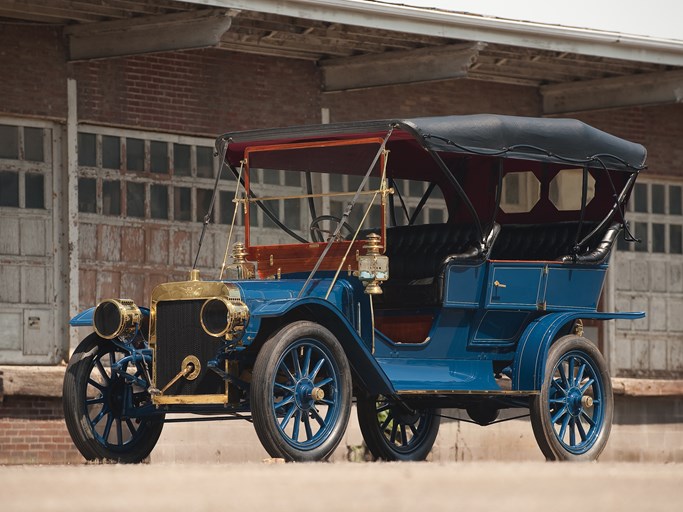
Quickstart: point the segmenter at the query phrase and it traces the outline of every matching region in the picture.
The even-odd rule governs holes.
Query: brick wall
[[[0,405],[0,464],[55,464],[80,463],[84,460],[73,444],[68,434],[63,418],[61,398],[49,398],[22,396],[5,396]]]
[[[582,113],[571,115],[610,133],[642,144],[647,148],[648,154],[646,175],[671,176],[683,177],[683,146],[680,142],[681,133],[683,133],[683,104],[675,104],[659,106],[637,107]]]
[[[307,124],[319,122],[319,74],[314,64],[307,61],[283,59],[209,49],[120,58],[72,64],[73,77],[78,81],[79,119],[85,122],[102,123],[189,134],[208,134],[213,136],[231,130],[292,124]]]
[[[473,80],[451,80],[429,83],[382,87],[364,90],[322,94],[322,106],[330,109],[332,122],[338,122],[365,119],[377,119],[442,115],[490,113],[533,116],[540,115],[540,97],[537,88],[484,82]]]
[[[4,114],[9,113],[22,115],[55,118],[64,118],[67,112],[66,89],[67,70],[65,65],[66,53],[62,37],[61,29],[53,27],[42,27],[23,24],[0,23],[0,113]]]

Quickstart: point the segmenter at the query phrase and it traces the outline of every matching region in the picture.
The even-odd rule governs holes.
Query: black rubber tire
[[[105,460],[122,463],[139,463],[146,459],[156,444],[162,431],[164,416],[158,414],[140,419],[129,419],[123,418],[115,405],[107,398],[109,412],[105,416],[113,422],[125,422],[130,438],[119,445],[107,442],[91,423],[91,410],[86,402],[89,390],[93,392],[95,388],[90,383],[93,372],[102,373],[97,364],[100,358],[112,352],[121,355],[125,354],[121,348],[93,333],[82,341],[73,353],[66,370],[63,387],[63,409],[67,429],[76,447],[86,460]],[[111,393],[112,378],[103,387]],[[146,393],[138,391],[135,396],[144,398]],[[129,425],[137,424],[134,434]]]
[[[360,429],[367,447],[375,458],[387,461],[422,461],[429,455],[437,436],[440,424],[440,409],[424,409],[408,412],[400,406],[381,396],[357,397],[357,412]],[[408,439],[408,430],[412,436]],[[401,439],[397,439],[400,431]]]
[[[319,324],[308,321],[297,321],[283,327],[267,340],[258,354],[253,370],[250,394],[251,411],[255,430],[263,446],[272,457],[299,462],[326,460],[334,451],[342,439],[347,427],[351,408],[352,382],[349,364],[343,349],[336,337],[327,329]],[[325,399],[338,405],[333,409],[327,408],[323,419],[330,422],[318,426],[319,430],[302,442],[298,442],[298,435],[285,433],[276,411],[276,387],[280,385],[285,374],[282,369],[285,356],[298,355],[297,350],[305,351],[309,347],[326,361],[321,372],[328,378],[333,375],[338,385],[333,388],[325,388]],[[293,425],[299,422],[308,425],[313,415],[326,406],[309,398],[308,404],[301,407],[296,403]],[[295,378],[292,388],[297,389],[304,380]],[[292,398],[301,396],[293,392]]]
[[[614,408],[611,380],[604,358],[596,346],[586,338],[573,335],[568,335],[557,340],[550,348],[545,368],[544,378],[540,393],[532,397],[530,404],[530,415],[532,427],[538,446],[548,461],[595,461],[606,446],[611,428]],[[572,358],[575,366],[577,362],[588,369],[572,371],[572,380],[579,380],[579,371],[582,379],[573,386],[565,384],[569,390],[576,393],[573,409],[562,405],[568,411],[563,414],[558,405],[552,405],[566,395],[557,395],[552,386],[558,389],[563,385],[563,380],[558,372],[558,366]],[[575,425],[580,438],[587,437],[582,442],[576,443],[576,433],[569,432],[574,436],[574,443],[565,441],[568,427],[573,432]],[[584,376],[589,374],[594,381],[583,394],[579,390],[591,381]],[[586,394],[594,402],[587,406],[581,401]],[[569,417],[570,426],[563,425],[560,420],[565,416]],[[595,423],[594,427],[581,418],[585,415]],[[551,412],[561,416],[553,422]],[[562,370],[566,378],[570,373],[568,368]],[[551,404],[551,396],[558,398]],[[582,426],[576,426],[577,418]],[[555,429],[560,425],[560,433]]]

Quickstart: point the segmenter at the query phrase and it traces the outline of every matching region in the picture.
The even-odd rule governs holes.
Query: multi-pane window
[[[3,165],[0,170],[0,207],[45,210],[47,201],[46,192],[48,185],[45,181],[45,173],[49,168],[49,130],[42,128],[12,125],[0,124],[0,161]]]
[[[78,133],[79,190],[78,199],[79,213],[164,221],[203,222],[211,201],[215,177],[219,164],[214,156],[213,141],[189,137],[178,137],[93,127]],[[234,208],[233,201],[235,180],[230,171],[224,168],[211,222],[227,223],[232,221]],[[30,179],[28,185],[34,189],[40,186],[39,179]],[[29,153],[36,156],[38,152],[34,147]]]
[[[648,182],[640,182],[635,185],[629,205],[627,216],[632,234],[642,243],[626,242],[621,235],[618,242],[618,249],[622,251],[629,251],[668,254],[683,254],[683,212],[681,207],[683,200],[683,185],[676,183]]]

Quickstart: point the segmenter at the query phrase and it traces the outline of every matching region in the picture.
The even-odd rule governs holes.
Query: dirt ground
[[[291,464],[265,462],[240,464],[149,464],[144,465],[12,466],[0,467],[0,509],[4,512],[37,511],[153,511],[308,510],[339,511],[409,511],[413,512],[498,510],[553,511],[670,511],[678,509],[683,498],[683,464],[588,463],[582,464],[539,463],[331,463]]]

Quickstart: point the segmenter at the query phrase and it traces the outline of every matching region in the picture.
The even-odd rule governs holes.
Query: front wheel
[[[118,372],[111,369],[128,353],[112,342],[91,334],[80,343],[73,355],[66,370],[63,388],[63,404],[66,426],[75,445],[86,460],[102,459],[125,463],[139,463],[148,456],[158,440],[163,427],[163,415],[139,415],[135,413],[150,404],[150,396],[144,388],[134,384],[124,377],[124,373],[137,377],[139,382],[144,381],[143,372],[134,365],[124,365]]]
[[[390,461],[420,461],[425,459],[431,450],[437,436],[440,424],[440,410],[429,408],[413,409],[404,404],[398,403],[381,396],[359,397],[357,401],[357,411],[359,424],[363,437],[368,448],[375,458]]]
[[[582,337],[570,335],[560,339],[551,346],[545,368],[545,375],[540,394],[533,397],[530,405],[531,423],[539,447],[548,460],[587,461],[596,460],[606,445],[611,428],[613,413],[613,396],[610,377],[602,355],[594,344]]]
[[[258,355],[253,370],[250,398],[253,421],[256,432],[263,446],[272,457],[285,459],[289,461],[317,461],[327,459],[338,445],[347,427],[351,406],[352,384],[349,364],[342,348],[335,336],[323,326],[309,321],[297,321],[282,328],[265,343]]]

